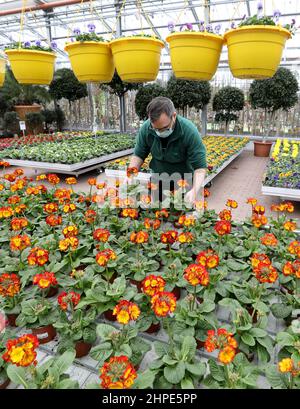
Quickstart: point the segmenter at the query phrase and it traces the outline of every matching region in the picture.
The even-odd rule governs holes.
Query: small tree
[[[238,112],[242,110],[244,106],[244,94],[239,88],[227,86],[218,91],[215,95],[213,99],[213,110],[216,112],[215,119],[218,122],[225,122],[225,136],[228,131],[229,122],[238,120]]]
[[[122,81],[117,72],[116,70],[115,72],[111,82],[106,84],[100,84],[100,89],[102,90],[118,96],[119,97],[120,117],[120,131],[122,132],[126,130],[125,106],[124,97],[125,95],[128,91],[137,89],[143,84],[137,83],[127,83]],[[124,116],[124,123],[122,120],[122,113]]]
[[[194,81],[188,80],[178,79],[173,75],[169,80],[167,84],[166,92],[166,96],[172,100],[176,108],[183,110],[183,115],[186,116],[187,107],[193,107],[198,110],[202,110],[209,102],[211,97],[211,88],[209,82],[205,81]]]
[[[147,118],[147,109],[146,111],[147,106],[153,98],[160,96],[166,96],[166,92],[165,88],[164,88],[158,84],[147,84],[147,85],[140,87],[136,95],[135,100],[135,108],[136,112],[140,119],[141,120],[146,120]]]
[[[43,114],[41,113],[27,113],[25,117],[26,119],[26,123],[29,129],[31,129],[34,134],[41,131],[44,120],[45,119]]]
[[[56,71],[53,79],[49,86],[49,91],[54,100],[56,111],[57,109],[57,101],[63,98],[67,99],[69,103],[69,108],[71,113],[71,103],[82,98],[86,97],[88,94],[87,90],[87,86],[78,81],[72,70],[67,68],[63,68]]]
[[[287,111],[297,103],[298,99],[297,93],[299,89],[298,82],[295,75],[287,68],[280,67],[272,78],[264,80],[254,80],[251,84],[249,94],[249,100],[251,105],[254,109],[261,108],[265,110],[265,118],[267,118],[267,113],[271,114],[269,122],[268,120],[267,135],[263,138],[264,142],[269,133],[271,124],[277,111],[280,109]]]
[[[3,126],[7,133],[11,133],[12,135],[10,136],[12,136],[20,131],[19,122],[19,118],[16,112],[12,111],[11,112],[7,112],[4,114],[3,121]]]

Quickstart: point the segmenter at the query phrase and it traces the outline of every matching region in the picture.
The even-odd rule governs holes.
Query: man
[[[135,149],[129,166],[139,169],[150,152],[152,156],[150,164],[150,168],[154,174],[160,174],[165,173],[171,176],[174,173],[180,174],[181,178],[186,178],[188,174],[193,180],[193,184],[191,189],[186,195],[185,200],[191,204],[194,204],[198,197],[202,185],[204,180],[207,166],[206,157],[206,150],[196,126],[189,120],[177,114],[175,110],[173,102],[168,98],[164,97],[156,97],[148,104],[147,109],[148,118],[141,127],[138,134]]]

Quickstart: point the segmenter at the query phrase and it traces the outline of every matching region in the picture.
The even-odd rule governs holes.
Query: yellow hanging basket
[[[3,84],[5,79],[5,74],[6,60],[4,58],[0,57],[0,88]]]
[[[43,51],[36,50],[16,49],[11,49],[5,51],[9,60],[13,73],[17,81],[21,84],[49,85],[53,78],[54,70],[54,64],[56,56],[55,53]]]
[[[207,32],[177,32],[169,35],[166,40],[170,45],[170,55],[172,68],[176,77],[189,80],[211,80],[217,69],[223,44],[223,37]]]
[[[275,73],[280,63],[284,47],[287,39],[291,38],[291,33],[287,30],[279,26],[265,26],[256,25],[252,26],[245,26],[228,31],[223,35],[228,48],[228,57],[230,69],[234,77],[244,79],[263,79],[272,77]]]
[[[130,37],[126,38],[120,38],[111,41],[111,48],[116,69],[123,82],[141,82],[154,81],[158,74],[160,63],[160,59],[161,51],[164,46],[163,41],[154,38],[140,37]]]
[[[65,49],[68,53],[72,68],[77,79],[82,82],[95,82],[102,83],[111,82],[115,69],[109,43],[103,42],[88,41],[86,42],[75,42],[66,44]]]

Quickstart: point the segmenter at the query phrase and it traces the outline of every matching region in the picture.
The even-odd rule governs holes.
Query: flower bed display
[[[282,140],[278,139],[271,154],[271,158],[268,165],[264,182],[263,181],[264,186],[293,189],[300,189],[300,142],[295,140],[291,141],[286,139]]]
[[[170,209],[147,208],[148,198],[143,196],[137,200],[138,187],[132,182],[129,197],[121,200],[122,185],[109,186],[89,178],[89,194],[75,193],[72,188],[76,178],[66,178],[69,189],[59,187],[60,178],[56,174],[39,175],[36,182],[30,182],[19,168],[10,173],[5,173],[1,180],[0,237],[0,309],[7,314],[17,313],[16,325],[20,327],[2,336],[3,322],[0,328],[0,373],[16,384],[29,388],[75,388],[79,385],[65,374],[78,351],[78,343],[92,344],[89,355],[98,363],[100,380],[87,387],[104,388],[199,388],[259,388],[258,375],[265,375],[270,388],[300,388],[299,321],[295,319],[299,310],[300,266],[300,241],[294,230],[296,225],[291,218],[293,207],[291,203],[275,207],[279,214],[277,218],[267,220],[264,209],[254,197],[247,200],[250,217],[240,224],[233,220],[235,207],[245,205],[228,198],[225,209],[218,214],[206,208],[205,203],[197,203],[197,207],[204,207],[205,211],[199,219],[184,210],[178,210],[178,203],[186,187],[176,188]],[[49,365],[41,365],[36,359],[40,338],[29,333],[20,337],[20,331],[31,331],[52,325],[57,331],[58,351]],[[160,324],[163,337],[154,343],[154,353],[143,371],[138,367],[152,346],[142,333]],[[286,322],[286,328],[277,334],[271,333],[269,319],[273,316]],[[51,287],[58,287],[58,295],[46,298]],[[60,369],[54,378],[50,376],[55,365]],[[45,179],[53,186],[47,189],[43,183]],[[108,325],[105,317],[116,321]],[[200,356],[204,353],[209,358],[207,362]]]
[[[0,138],[0,150],[5,149],[11,147],[16,147],[24,145],[33,145],[46,142],[58,142],[69,138],[83,136],[90,136],[93,134],[90,132],[85,132],[74,131],[70,132],[56,132],[52,134],[42,134],[23,136],[19,137],[7,138]],[[97,136],[104,135],[104,131],[98,131]]]
[[[116,135],[104,135],[99,138],[92,136],[74,138],[68,138],[59,142],[51,142],[43,143],[33,146],[24,146],[17,149],[12,148],[6,149],[0,152],[0,158],[29,160],[40,162],[71,164],[82,162],[91,159],[103,156],[114,152],[121,151],[134,146],[134,138],[128,135],[118,134]]]
[[[216,173],[221,166],[232,156],[238,152],[244,147],[245,147],[250,140],[247,138],[239,138],[216,136],[207,136],[203,138],[203,142],[206,147],[207,153],[208,172],[207,173],[208,175]],[[129,156],[124,158],[115,160],[107,164],[106,167],[112,169],[120,169],[118,170],[126,169],[128,166],[130,160]],[[149,165],[151,158],[150,154],[146,159],[141,169],[142,171],[146,172],[150,172]]]

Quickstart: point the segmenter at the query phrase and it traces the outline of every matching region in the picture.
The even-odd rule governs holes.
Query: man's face
[[[159,119],[154,122],[151,122],[151,125],[153,129],[157,131],[162,132],[169,129],[174,127],[175,122],[176,118],[176,111],[172,116],[171,118],[164,113],[159,117]]]

